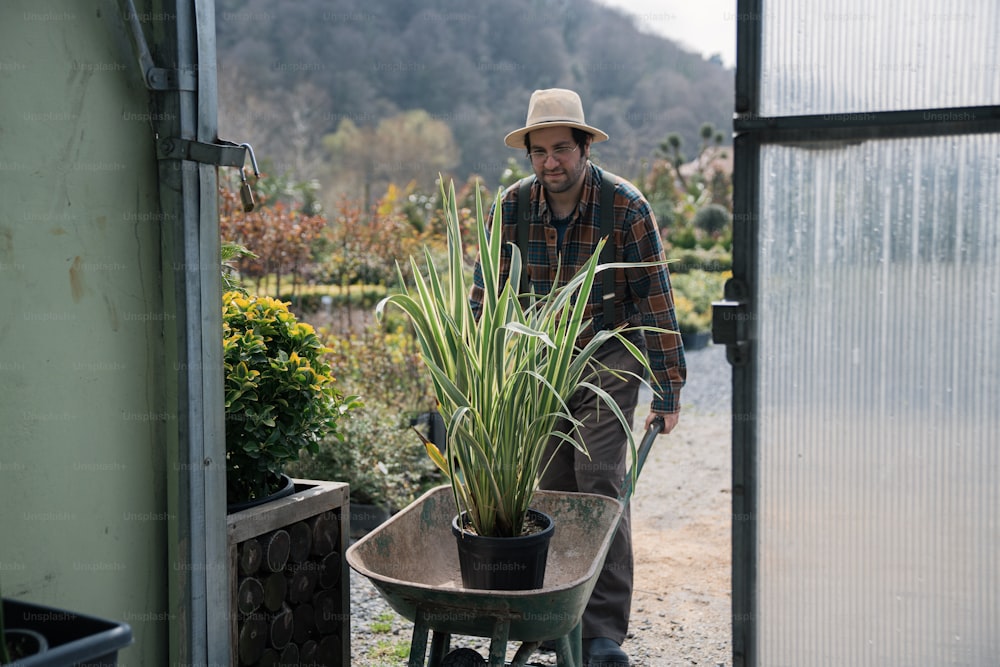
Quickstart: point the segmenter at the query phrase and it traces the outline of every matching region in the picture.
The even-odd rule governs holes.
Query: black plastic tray
[[[60,609],[9,599],[2,599],[5,629],[21,628],[37,631],[46,638],[49,646],[47,651],[10,663],[19,667],[114,667],[117,663],[117,651],[133,643],[132,630],[128,624],[109,621]]]

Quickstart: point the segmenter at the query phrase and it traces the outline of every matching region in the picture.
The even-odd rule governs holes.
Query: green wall
[[[165,440],[177,417],[166,412],[165,381],[171,363],[165,359],[162,330],[175,316],[162,310],[160,229],[171,222],[158,213],[157,173],[147,100],[135,60],[116,36],[114,3],[36,2],[6,2],[0,10],[0,299],[0,428],[0,585],[5,595],[131,623],[136,643],[119,656],[127,664],[163,665],[167,642],[167,526]]]

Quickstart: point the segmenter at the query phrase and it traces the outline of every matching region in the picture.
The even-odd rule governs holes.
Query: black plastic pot
[[[34,655],[24,657],[14,663],[20,667],[110,667],[116,665],[118,651],[132,643],[132,632],[130,626],[124,623],[118,623],[54,608],[4,598],[2,602],[5,627],[31,630],[43,636],[48,645],[48,649]]]
[[[390,518],[391,514],[389,509],[380,505],[356,503],[352,501],[350,505],[350,537],[356,539],[364,536],[376,528]]]
[[[15,664],[24,658],[34,656],[43,652],[48,649],[48,642],[40,632],[23,628],[5,628],[4,633],[7,646],[11,659]]]
[[[681,333],[682,342],[685,350],[692,351],[704,348],[712,341],[712,334],[710,331]]]
[[[282,473],[280,477],[282,485],[279,490],[269,495],[263,497],[241,502],[227,503],[227,513],[231,514],[267,503],[290,495],[295,492],[295,486],[291,477]]]
[[[554,525],[551,516],[529,508],[528,514],[545,527],[539,532],[517,537],[487,537],[464,531],[460,526],[460,519],[464,520],[464,515],[456,515],[452,523],[452,532],[456,537],[463,584],[465,588],[496,590],[526,590],[537,589],[543,586],[549,544],[554,533]]]

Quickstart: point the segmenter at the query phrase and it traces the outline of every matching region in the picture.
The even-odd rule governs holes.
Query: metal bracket
[[[128,23],[132,39],[133,47],[137,57],[144,81],[148,89],[158,91],[174,90],[187,91],[197,91],[197,72],[189,70],[172,69],[156,67],[154,62],[135,8],[133,0],[120,0],[120,4],[124,5],[122,13]]]
[[[160,139],[157,143],[157,159],[171,159],[188,160],[201,163],[227,167],[243,167],[248,149],[248,144],[235,144],[230,142],[218,143],[207,143],[173,137]]]
[[[150,66],[148,69],[144,69],[144,77],[147,86],[150,90],[163,91],[169,90],[192,91],[197,91],[197,76],[195,72],[183,70],[159,68]]]
[[[714,343],[726,345],[728,362],[734,366],[743,366],[749,362],[750,334],[749,290],[743,281],[732,278],[726,282],[724,289],[724,300],[712,302],[712,334]]]

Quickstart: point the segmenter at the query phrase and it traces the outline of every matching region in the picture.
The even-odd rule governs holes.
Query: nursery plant
[[[544,456],[551,441],[587,452],[578,435],[579,422],[571,416],[567,403],[577,390],[593,391],[623,425],[634,457],[635,445],[630,426],[617,404],[594,382],[599,366],[594,356],[600,345],[615,337],[649,370],[644,354],[623,335],[626,329],[600,331],[582,349],[576,341],[585,324],[586,297],[599,270],[616,268],[617,264],[598,265],[601,244],[581,271],[546,295],[518,295],[516,279],[500,284],[501,234],[488,234],[481,195],[476,197],[475,220],[485,292],[480,318],[475,318],[469,299],[471,283],[466,264],[454,184],[443,195],[448,247],[446,267],[440,273],[430,252],[425,251],[423,271],[411,256],[412,288],[400,280],[401,292],[384,297],[375,308],[380,322],[391,305],[402,310],[413,326],[423,362],[431,376],[437,406],[447,426],[447,444],[444,452],[421,435],[428,455],[449,479],[457,506],[472,529],[481,536],[512,537],[520,535],[540,477],[550,460]],[[511,250],[510,276],[520,276],[521,255],[515,246]],[[499,193],[494,204],[493,227],[501,225]]]
[[[303,450],[315,452],[322,437],[338,437],[338,421],[358,403],[355,396],[343,396],[338,390],[329,365],[324,356],[328,351],[312,326],[299,320],[288,308],[288,303],[264,296],[251,295],[238,291],[228,291],[223,294],[223,341],[224,353],[227,471],[227,499],[230,503],[261,499],[280,489],[283,465],[298,459]]]

